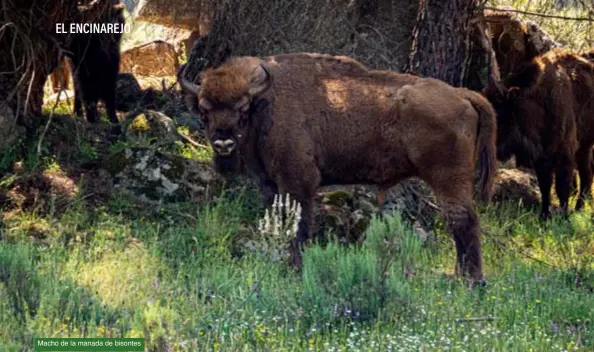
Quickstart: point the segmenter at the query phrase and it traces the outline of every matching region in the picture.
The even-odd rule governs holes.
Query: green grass
[[[94,209],[81,198],[75,201],[60,217],[21,213],[5,214],[0,253],[0,348],[32,350],[33,337],[144,337],[151,351],[163,351],[166,345],[181,351],[191,350],[242,351],[250,350],[293,351],[315,350],[410,351],[558,351],[567,350],[590,351],[594,348],[594,263],[594,223],[590,212],[574,214],[568,222],[557,220],[543,227],[534,214],[524,214],[510,205],[481,210],[484,238],[484,256],[488,288],[473,291],[451,274],[455,256],[450,237],[440,231],[436,240],[424,244],[396,217],[374,220],[363,245],[346,247],[332,242],[324,247],[312,243],[305,252],[303,273],[298,276],[283,263],[252,253],[234,257],[236,241],[243,228],[256,229],[261,210],[253,211],[253,194],[222,198],[218,203],[200,207],[190,204],[169,205],[149,210],[122,198],[113,198],[103,206]],[[32,239],[31,223],[37,224],[35,237],[46,237],[40,244]]]

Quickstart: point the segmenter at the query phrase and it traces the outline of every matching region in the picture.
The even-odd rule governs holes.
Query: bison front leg
[[[295,237],[291,245],[291,265],[300,271],[302,264],[302,254],[303,246],[307,240],[314,231],[314,198],[321,179],[319,170],[312,161],[311,163],[296,163],[285,169],[286,171],[281,179],[277,181],[279,192],[283,196],[287,193],[302,206],[301,217]],[[296,170],[297,165],[301,166]]]
[[[580,181],[580,188],[578,197],[575,209],[579,211],[583,208],[585,202],[591,200],[592,197],[591,192],[591,187],[593,179],[591,160],[592,156],[592,146],[579,149],[577,155],[577,165],[579,173]]]
[[[538,160],[535,165],[535,171],[541,194],[541,214],[540,212],[541,219],[545,220],[550,217],[550,197],[552,184],[553,172],[553,168],[547,160]]]
[[[258,181],[260,194],[261,199],[264,204],[268,207],[272,206],[274,200],[274,196],[279,193],[277,185],[272,180],[267,179]]]

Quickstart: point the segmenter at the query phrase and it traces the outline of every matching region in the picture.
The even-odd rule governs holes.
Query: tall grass
[[[569,221],[556,220],[547,226],[540,225],[536,215],[524,213],[510,205],[481,210],[486,273],[488,288],[473,291],[452,275],[455,257],[454,247],[447,233],[438,232],[436,239],[421,239],[396,215],[373,219],[363,244],[348,246],[333,242],[324,245],[310,244],[305,251],[303,273],[297,274],[281,261],[246,250],[239,257],[233,247],[246,227],[256,232],[264,212],[252,206],[252,195],[222,196],[218,203],[198,208],[186,203],[142,210],[123,198],[113,198],[107,207],[93,208],[82,202],[58,217],[26,214],[7,217],[3,231],[10,234],[11,241],[0,246],[0,348],[32,350],[33,337],[145,337],[149,351],[257,350],[292,351],[313,350],[336,351],[440,351],[451,350],[478,351],[591,351],[594,347],[594,304],[593,221],[590,213],[573,214]],[[31,246],[27,233],[31,219],[44,222],[47,232],[60,233],[44,245]]]

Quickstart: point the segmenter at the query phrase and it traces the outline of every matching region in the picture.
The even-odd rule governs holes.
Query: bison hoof
[[[470,282],[470,288],[473,289],[486,289],[488,285],[486,280],[484,279],[477,280],[471,279]]]

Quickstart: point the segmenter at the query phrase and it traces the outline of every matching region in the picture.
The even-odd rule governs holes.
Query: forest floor
[[[32,351],[34,337],[144,337],[148,351],[534,351],[594,351],[594,219],[591,207],[566,219],[556,218],[544,225],[538,219],[538,214],[511,204],[495,204],[479,209],[483,238],[484,268],[488,287],[473,290],[452,275],[456,253],[450,235],[439,229],[435,237],[423,242],[397,215],[374,219],[362,245],[310,244],[305,251],[303,272],[299,275],[282,262],[259,252],[237,254],[236,245],[241,233],[258,231],[258,221],[265,213],[256,192],[250,188],[232,196],[223,193],[218,200],[204,204],[180,203],[146,206],[109,189],[102,189],[92,165],[115,148],[92,136],[105,125],[64,137],[53,132],[54,122],[38,155],[36,142],[16,146],[11,153],[0,156],[0,190],[19,200],[19,192],[35,189],[34,194],[21,194],[22,202],[0,204],[0,351]],[[59,181],[60,193],[42,186],[35,187],[39,174]],[[58,153],[51,143],[59,144]]]

